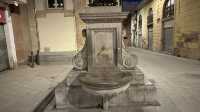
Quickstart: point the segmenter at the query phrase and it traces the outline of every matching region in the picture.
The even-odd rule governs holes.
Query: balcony
[[[121,0],[89,0],[89,5],[90,7],[103,6],[117,6],[121,5]]]

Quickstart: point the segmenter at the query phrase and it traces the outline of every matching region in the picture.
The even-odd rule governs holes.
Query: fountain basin
[[[95,73],[95,72],[93,73],[81,73],[79,76],[79,80],[84,90],[90,93],[98,95],[111,95],[119,93],[126,90],[129,86],[133,78],[132,79],[132,74],[128,72],[99,72]]]

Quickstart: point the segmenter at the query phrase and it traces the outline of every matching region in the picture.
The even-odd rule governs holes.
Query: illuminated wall
[[[200,59],[200,0],[177,0],[176,5],[176,21],[175,42],[175,46],[177,50],[176,55],[180,56],[185,57],[196,59]]]
[[[175,14],[174,18],[175,22],[174,27],[174,34],[173,41],[174,55],[183,57],[196,59],[200,59],[200,21],[199,23],[200,17],[200,0],[175,0]],[[148,11],[150,7],[151,9],[152,7],[154,16],[153,21],[153,50],[156,51],[161,51],[163,45],[162,41],[163,37],[162,30],[163,21],[162,23],[163,8],[165,0],[153,0],[153,1],[147,4],[142,8],[138,11],[138,17],[141,13],[142,17],[142,37],[143,41],[147,44],[148,42],[147,21]],[[146,47],[148,46],[144,46],[144,48]]]
[[[142,16],[142,41],[143,39],[145,46],[144,44],[144,48],[147,48],[148,42],[148,34],[147,23],[147,19],[148,13],[150,8],[152,8],[153,12],[153,50],[157,51],[161,50],[162,46],[162,41],[161,43],[162,39],[162,13],[163,15],[162,11],[164,3],[164,0],[155,0],[146,5],[141,9],[139,10],[138,15],[138,20],[139,18],[140,13]]]
[[[46,17],[42,18],[38,18],[38,27],[40,42],[40,46],[41,52],[59,52],[68,51],[72,51],[76,50],[76,35],[75,20],[74,16],[68,17],[64,17],[64,14],[62,13],[50,13],[46,14]]]

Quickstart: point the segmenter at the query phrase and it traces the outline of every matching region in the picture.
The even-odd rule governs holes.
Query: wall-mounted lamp
[[[159,18],[157,18],[157,23],[159,23],[161,19]]]
[[[17,6],[19,5],[17,1],[13,1],[15,2],[13,3],[16,7]]]

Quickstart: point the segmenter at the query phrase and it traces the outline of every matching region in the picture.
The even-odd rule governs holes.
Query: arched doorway
[[[166,0],[164,4],[163,11],[163,43],[162,41],[163,45],[163,49],[165,52],[170,54],[173,53],[173,40],[174,24],[174,6],[175,0]]]
[[[143,44],[142,39],[142,15],[139,15],[139,16],[138,20],[139,18],[138,25],[138,47],[141,48],[142,48],[142,42]]]
[[[147,20],[148,36],[148,49],[152,50],[153,48],[153,12],[152,8],[150,8],[148,13]]]

